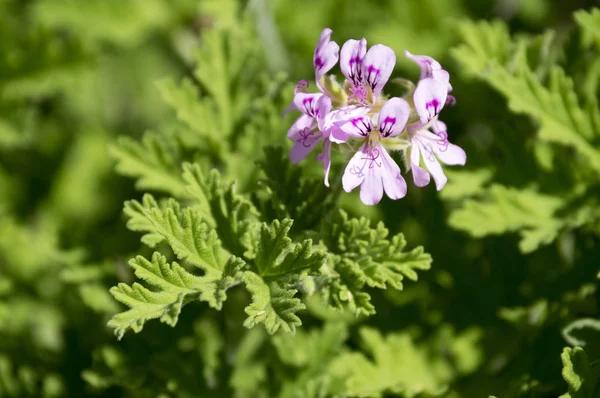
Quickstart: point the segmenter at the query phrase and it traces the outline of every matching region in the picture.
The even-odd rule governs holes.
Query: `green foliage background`
[[[248,0],[0,0],[0,397],[8,397],[484,397],[600,397],[600,183],[600,11],[592,1],[509,0]],[[323,187],[321,165],[312,158],[295,167],[288,162],[286,132],[294,117],[280,118],[292,97],[294,82],[312,76],[311,56],[323,27],[331,27],[338,44],[354,37],[437,58],[451,73],[457,105],[442,113],[452,140],[467,150],[467,166],[448,170],[449,182],[442,192],[410,186],[407,198],[365,208],[354,194],[342,194],[339,181],[347,153],[335,154],[330,189]],[[418,70],[400,55],[396,74],[416,79]]]

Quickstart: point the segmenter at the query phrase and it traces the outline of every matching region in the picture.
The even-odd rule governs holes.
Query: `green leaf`
[[[600,359],[600,320],[591,318],[583,318],[574,321],[567,325],[562,331],[563,336],[569,345],[576,347],[578,346],[584,348],[591,359],[593,361]]]
[[[161,234],[156,232],[154,226],[148,217],[144,213],[144,209],[148,209],[160,206],[159,205],[152,195],[144,195],[141,203],[134,200],[126,201],[124,207],[124,213],[129,219],[127,222],[127,226],[131,231],[142,232],[146,233],[142,236],[141,241],[146,245],[153,248],[165,239]],[[164,211],[168,207],[175,209],[179,209],[179,203],[175,200],[168,202],[164,202]]]
[[[197,147],[215,151],[219,155],[222,151],[221,136],[214,133],[220,130],[214,115],[218,111],[210,97],[199,98],[199,88],[189,79],[184,79],[179,87],[172,79],[166,79],[157,83],[158,88],[164,101],[174,109],[178,119],[185,123],[194,133],[195,138],[194,143]]]
[[[331,230],[328,236],[335,237],[326,243],[332,252],[340,254],[344,258],[356,262],[365,276],[365,281],[369,286],[384,289],[389,286],[395,289],[403,289],[402,280],[406,277],[413,281],[417,280],[418,276],[415,270],[429,270],[431,263],[431,256],[425,252],[422,246],[407,252],[405,250],[407,243],[403,235],[399,234],[388,239],[389,232],[381,221],[375,228],[370,228],[370,221],[364,217],[359,219],[350,219],[345,212],[340,211],[336,219],[331,224]]]
[[[348,336],[347,326],[341,322],[330,322],[325,324],[323,328],[315,328],[308,332],[300,330],[294,335],[288,334],[277,334],[272,338],[272,342],[276,349],[281,361],[286,364],[297,368],[314,367],[322,368],[340,352],[342,351],[344,343]]]
[[[460,171],[449,169],[444,171],[448,178],[448,182],[444,188],[444,189],[439,192],[440,197],[445,200],[459,200],[471,197],[479,194],[484,191],[484,186],[493,178],[493,171],[490,169],[481,168],[483,169],[471,170],[466,170]]]
[[[586,107],[582,107],[573,88],[573,82],[559,66],[554,65],[550,68],[548,83],[544,86],[536,74],[529,66],[527,61],[526,42],[522,41],[513,43],[510,38],[507,26],[500,22],[489,23],[485,22],[475,23],[466,21],[459,24],[458,29],[464,44],[454,49],[453,54],[466,75],[483,80],[507,98],[509,108],[514,112],[528,115],[537,121],[540,126],[538,140],[550,142],[572,147],[584,158],[593,170],[600,173],[600,152],[590,142],[600,134],[600,110],[595,102]]]
[[[120,283],[117,287],[111,288],[110,292],[116,299],[131,308],[127,311],[116,315],[109,321],[108,326],[115,329],[115,333],[120,340],[129,328],[137,333],[141,331],[145,322],[152,319],[160,318],[161,322],[174,326],[177,322],[179,314],[187,296],[193,295],[198,296],[203,284],[203,279],[189,273],[177,263],[169,264],[164,256],[159,253],[155,253],[150,262],[141,256],[131,259],[129,263],[134,269],[137,277],[156,287],[158,291],[152,291],[135,282],[131,287],[124,283]]]
[[[249,200],[236,192],[234,183],[227,184],[222,182],[220,174],[214,169],[207,175],[203,172],[200,166],[196,164],[184,164],[183,178],[187,185],[187,192],[198,201],[198,208],[215,227],[224,247],[237,256],[252,257],[256,231],[258,227],[258,212]]]
[[[600,368],[591,366],[584,351],[581,347],[570,348],[566,347],[563,351],[561,355],[563,366],[562,376],[568,385],[568,393],[562,395],[561,398],[593,398],[598,391],[597,387],[599,382]]]
[[[454,228],[462,230],[476,237],[520,231],[522,239],[520,245],[521,250],[527,253],[537,249],[540,245],[552,242],[556,237],[563,224],[560,220],[554,217],[554,213],[564,204],[562,200],[554,196],[541,194],[531,189],[523,190],[493,184],[480,199],[470,199],[465,201],[462,207],[452,212],[448,222]]]
[[[262,210],[266,217],[281,219],[288,218],[295,220],[298,230],[314,229],[323,218],[334,208],[338,193],[332,193],[323,183],[322,178],[308,178],[303,175],[303,169],[292,164],[286,151],[280,146],[265,146],[264,151],[264,158],[257,163],[262,170],[265,177],[259,181],[260,185],[266,192],[266,201]]]
[[[229,380],[229,384],[235,392],[235,397],[240,398],[265,398],[269,396],[266,392],[261,394],[261,384],[268,380],[267,366],[264,355],[261,355],[265,340],[265,332],[259,328],[249,330],[243,337],[235,350],[235,354],[233,358],[233,370]]]
[[[263,223],[260,230],[259,238],[255,262],[260,275],[267,278],[272,277],[284,276],[290,273],[297,273],[306,270],[316,271],[325,261],[326,255],[320,251],[312,252],[312,239],[305,240],[301,243],[292,245],[291,240],[287,235],[292,226],[293,221],[289,219],[285,219],[281,221],[275,220],[269,225]]]
[[[226,290],[235,285],[243,278],[241,273],[246,266],[246,263],[241,259],[232,255],[224,266],[222,273],[219,277],[214,276],[206,279],[200,298],[202,300],[208,302],[211,307],[220,311],[224,302],[227,299]]]
[[[574,19],[580,27],[582,32],[582,41],[584,45],[588,45],[594,42],[599,50],[600,48],[600,9],[594,8],[589,11],[583,10],[576,11],[574,14]]]
[[[422,394],[429,395],[439,395],[447,389],[446,379],[435,373],[443,373],[439,367],[435,368],[433,363],[428,359],[426,352],[416,346],[409,335],[405,333],[391,334],[385,337],[380,334],[377,330],[365,327],[360,329],[361,342],[369,356],[354,352],[341,355],[333,362],[331,371],[335,374],[341,374],[346,376],[345,395],[351,397],[369,397],[378,398],[390,394],[412,397]]]
[[[198,350],[203,362],[203,374],[209,388],[213,388],[217,387],[218,383],[217,373],[221,365],[220,355],[225,345],[225,342],[220,330],[219,326],[216,320],[210,317],[206,316],[194,323],[194,331],[198,340]]]
[[[225,263],[223,259],[227,255],[221,247],[217,234],[204,223],[200,214],[191,208],[181,209],[173,200],[161,208],[149,195],[145,195],[142,204],[135,201],[126,206],[133,216],[134,223],[131,227],[139,230],[151,232],[150,237],[145,237],[146,241],[155,244],[158,240],[156,235],[160,235],[171,247],[180,260],[185,260],[205,271],[207,276],[220,275]],[[143,222],[139,212],[146,218],[149,223]]]
[[[259,274],[248,271],[244,273],[243,280],[252,296],[252,303],[244,309],[248,316],[244,323],[249,329],[259,323],[263,322],[268,333],[273,334],[280,328],[287,332],[295,332],[296,326],[301,325],[301,321],[295,313],[306,308],[299,298],[294,297],[298,290],[292,285],[300,281],[308,274],[315,275],[326,259],[326,255],[319,251],[312,252],[312,240],[305,240],[301,243],[293,244],[291,240],[287,235],[293,223],[289,218],[282,221],[274,220],[270,225],[262,224],[254,263]]]
[[[284,331],[294,333],[297,327],[302,324],[301,319],[295,313],[306,308],[299,298],[294,297],[297,291],[286,284],[275,281],[266,282],[258,275],[252,272],[245,272],[242,280],[245,284],[252,297],[252,303],[245,308],[245,311],[248,316],[244,322],[244,327],[251,328],[260,323],[264,323],[266,331],[270,334],[275,334],[280,328]]]
[[[116,313],[119,309],[114,301],[107,291],[105,286],[99,283],[87,283],[78,287],[80,297],[83,303],[92,310],[99,313],[111,315]]]
[[[57,374],[51,373],[44,374],[42,370],[28,365],[15,365],[9,356],[0,353],[0,395],[8,397],[16,397],[33,396],[45,398],[56,398],[64,396],[66,390],[62,377]]]
[[[366,278],[359,265],[348,259],[344,259],[338,256],[330,256],[330,271],[325,271],[324,275],[325,281],[319,289],[325,301],[331,309],[340,310],[347,309],[356,316],[364,315],[367,316],[375,314],[375,308],[371,303],[371,298],[369,294],[363,291],[366,282]]]
[[[168,142],[164,137],[154,133],[145,134],[141,144],[128,137],[120,137],[116,145],[111,146],[110,152],[117,162],[116,169],[120,174],[138,179],[135,186],[141,190],[153,190],[166,192],[178,198],[186,198],[185,186],[181,178],[177,160],[179,156],[174,145]]]

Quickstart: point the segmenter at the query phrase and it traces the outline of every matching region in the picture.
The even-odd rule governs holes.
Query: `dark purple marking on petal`
[[[438,148],[440,152],[444,152],[447,150],[449,145],[448,136],[447,132],[445,130],[443,131],[439,131],[436,135],[441,138],[440,139],[435,141],[438,143]]]
[[[370,161],[369,166],[370,170],[376,166],[380,168],[381,168],[382,164],[382,162],[377,160],[380,156],[380,150],[376,148],[372,148],[374,149],[370,149],[365,153],[366,157],[361,158],[361,160],[366,160]]]
[[[356,56],[349,60],[349,65],[350,69],[349,76],[352,81],[356,87],[357,86],[360,85],[363,80],[362,72],[362,68],[358,67],[358,68],[353,67],[357,64],[360,65],[362,61],[362,57]],[[356,75],[354,74],[356,71]]]
[[[310,129],[309,128],[305,128],[299,131],[300,138],[297,139],[296,142],[301,143],[305,147],[310,147],[315,142],[315,138],[318,139],[320,135],[316,134],[312,134]]]
[[[364,166],[363,164],[363,167],[359,167],[359,166],[355,164],[349,171],[351,174],[355,175],[359,178],[364,178],[365,176],[363,172]]]
[[[380,130],[381,134],[385,137],[387,137],[391,134],[392,130],[393,127],[396,122],[396,118],[391,116],[387,116],[380,124]]]
[[[314,97],[307,97],[303,99],[302,103],[307,115],[312,116],[310,117],[316,118],[316,111],[314,105]]]
[[[365,136],[365,137],[369,135],[369,134],[372,130],[372,126],[371,125],[370,120],[363,117],[358,117],[360,118],[354,118],[350,120],[353,125],[360,131],[361,135]]]
[[[380,74],[380,69],[377,68],[373,65],[369,65],[366,69],[366,79],[372,90],[374,90],[378,83],[378,78]]]
[[[439,113],[439,109],[440,103],[438,99],[434,97],[431,101],[426,103],[426,109],[429,113],[430,115],[430,119],[432,118]]]
[[[324,65],[324,61],[322,60],[320,56],[317,56],[314,61],[314,66],[317,71],[321,69]]]
[[[456,103],[456,98],[454,96],[450,95],[447,96],[446,105],[449,106],[454,106]]]

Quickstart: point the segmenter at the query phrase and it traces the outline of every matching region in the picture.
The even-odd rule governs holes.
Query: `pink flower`
[[[324,117],[328,114],[331,109],[331,100],[325,95],[320,93],[316,94],[298,92],[294,98],[294,106],[303,113],[291,127],[288,131],[288,138],[294,142],[294,144],[290,152],[290,156],[292,163],[297,163],[304,159],[315,147],[319,142],[328,136],[328,133],[323,133],[318,124],[324,122]]]
[[[303,113],[294,123],[288,132],[288,138],[295,143],[290,152],[290,157],[293,163],[297,163],[304,159],[316,146],[323,139],[327,140],[329,134],[327,130],[321,128],[324,118],[331,109],[331,100],[322,86],[321,79],[337,62],[339,58],[339,45],[329,39],[333,30],[327,28],[322,31],[313,56],[316,84],[322,93],[311,94],[305,91],[309,84],[306,80],[301,80],[296,87],[294,99],[290,106],[284,113],[284,117],[290,110],[298,110]],[[329,168],[329,157],[330,145],[324,145],[324,152],[318,156],[325,163],[326,181]]]
[[[441,190],[445,186],[447,179],[439,162],[449,165],[464,165],[466,161],[466,154],[461,148],[449,142],[445,123],[436,119],[447,98],[447,85],[433,78],[427,77],[419,82],[413,96],[415,108],[421,121],[408,128],[411,145],[410,162],[415,185],[422,187],[430,183],[430,173],[435,181],[437,190]],[[426,169],[419,167],[422,159]]]
[[[349,192],[361,185],[360,196],[363,203],[367,205],[377,204],[381,200],[384,191],[392,199],[399,199],[406,195],[407,186],[399,167],[393,160],[381,143],[381,141],[399,135],[404,129],[410,114],[410,107],[406,101],[400,98],[391,98],[383,106],[378,115],[371,117],[367,115],[354,117],[340,127],[346,136],[366,140],[347,165],[342,180],[344,191]]]
[[[321,33],[318,43],[313,56],[313,65],[315,72],[315,80],[317,85],[322,92],[325,91],[321,83],[322,77],[335,66],[339,58],[339,46],[336,42],[330,41],[332,30],[326,27]]]
[[[422,55],[412,55],[407,49],[404,53],[406,57],[410,59],[419,65],[421,69],[421,73],[420,80],[429,79],[433,79],[443,84],[447,89],[448,93],[452,91],[452,87],[449,81],[450,80],[450,76],[448,72],[442,68],[441,64],[431,57]],[[445,103],[453,105],[455,102],[454,96],[448,95]]]
[[[367,42],[364,38],[360,40],[348,40],[342,47],[340,54],[340,69],[351,85],[350,91],[357,103],[365,103],[369,98],[369,94],[372,93],[372,102],[376,101],[382,90],[392,73],[396,62],[396,57],[394,51],[390,48],[384,45],[379,44],[372,46],[368,51],[366,50]]]

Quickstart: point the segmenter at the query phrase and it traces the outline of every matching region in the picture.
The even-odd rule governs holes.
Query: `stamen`
[[[308,92],[306,90],[309,86],[309,82],[305,80],[300,80],[297,84],[294,90],[294,94],[300,93],[304,93]]]
[[[361,84],[362,85],[353,85],[350,89],[351,95],[350,97],[355,99],[357,103],[363,103],[367,100],[368,92],[365,86]]]

